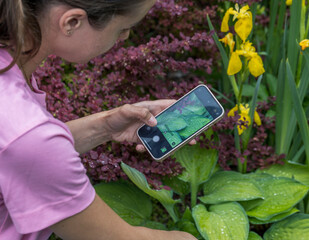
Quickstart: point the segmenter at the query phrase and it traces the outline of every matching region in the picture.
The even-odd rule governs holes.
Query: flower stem
[[[198,189],[198,185],[194,183],[191,183],[191,208],[195,207],[197,202],[197,195]]]
[[[242,172],[244,175],[247,171],[247,162],[248,160],[246,155],[245,158],[243,165]]]
[[[237,127],[235,124],[234,129],[234,134],[235,146],[238,151],[241,152],[240,147],[240,141]],[[240,158],[237,158],[238,166],[237,164],[238,172],[240,172],[241,174],[243,166],[242,165]]]
[[[234,93],[235,96],[238,101],[239,91],[238,87],[236,81],[236,80],[234,75],[230,75],[232,76],[229,76],[229,79],[233,89]]]

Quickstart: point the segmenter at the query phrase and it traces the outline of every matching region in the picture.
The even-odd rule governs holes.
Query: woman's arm
[[[86,152],[90,150],[103,143],[107,142],[111,140],[110,134],[106,131],[104,123],[104,119],[108,112],[102,112],[94,114],[89,116],[74,120],[67,122],[66,123],[70,130],[73,136],[75,144],[75,150],[81,154]]]
[[[130,225],[123,220],[106,204],[97,196],[91,205],[83,211],[56,224],[50,227],[52,231],[65,240],[113,240],[197,240],[193,236],[185,232],[173,231],[163,231],[150,229],[142,227],[134,227]]]
[[[82,118],[75,120],[66,123],[68,126],[75,140],[75,149],[80,153],[84,153],[94,148],[99,145],[111,140],[120,141],[118,142],[125,141],[138,143],[139,141],[136,132],[139,127],[144,123],[153,126],[157,125],[154,116],[173,103],[175,100],[159,100],[155,101],[147,101],[134,104],[128,104],[111,110],[98,113]]]

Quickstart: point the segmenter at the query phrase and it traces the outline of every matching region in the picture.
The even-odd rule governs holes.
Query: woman
[[[86,175],[85,170],[78,155],[109,140],[137,142],[136,129],[143,123],[154,126],[156,122],[154,115],[172,103],[170,100],[143,102],[132,105],[128,105],[63,124],[46,111],[45,102],[45,93],[38,89],[35,81],[31,76],[39,64],[50,54],[55,54],[69,61],[80,63],[87,62],[92,58],[109,50],[117,40],[122,40],[128,38],[131,27],[142,19],[155,2],[154,0],[10,0],[0,0],[0,171],[0,239],[14,240],[21,239],[47,239],[53,231],[64,239],[85,240],[96,239],[119,240],[123,239],[188,240],[196,239],[189,234],[176,231],[162,231],[130,226],[109,208],[96,194]],[[142,145],[137,145],[137,150],[143,150]]]

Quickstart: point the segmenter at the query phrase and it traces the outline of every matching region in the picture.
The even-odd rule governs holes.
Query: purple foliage
[[[101,111],[108,110],[127,103],[133,103],[149,99],[178,98],[201,82],[205,82],[205,75],[212,73],[213,61],[217,56],[212,37],[205,29],[207,13],[214,18],[216,6],[196,6],[194,1],[180,1],[176,3],[172,1],[160,0],[156,4],[145,21],[133,31],[132,36],[129,41],[119,43],[107,53],[94,59],[88,64],[69,64],[54,56],[50,56],[38,70],[35,75],[42,90],[47,92],[47,103],[48,109],[57,118],[63,121],[67,121]],[[171,158],[160,164],[152,160],[147,153],[137,153],[134,146],[128,143],[119,143],[111,142],[100,146],[96,149],[82,156],[82,160],[92,180],[116,181],[119,177],[125,177],[120,168],[119,162],[123,161],[144,173],[153,186],[161,186],[160,177],[167,175],[171,176],[179,174],[183,168]],[[194,70],[202,70],[205,74],[199,78],[194,74]]]
[[[41,89],[47,92],[47,108],[57,118],[65,122],[71,120],[101,111],[109,110],[127,103],[133,103],[149,99],[178,98],[200,83],[216,85],[218,79],[212,80],[211,75],[214,69],[218,69],[220,60],[216,46],[212,38],[212,33],[208,31],[206,16],[209,15],[215,25],[221,21],[216,15],[218,7],[215,0],[207,1],[180,0],[176,2],[168,0],[159,0],[142,23],[132,31],[130,40],[119,43],[107,53],[94,59],[87,64],[69,64],[54,56],[50,56],[38,70],[35,75]],[[114,181],[125,176],[120,167],[120,162],[123,161],[146,175],[149,183],[155,187],[161,186],[161,176],[173,176],[181,173],[182,168],[172,157],[159,164],[152,160],[148,153],[137,153],[134,145],[127,143],[120,143],[110,142],[102,145],[82,156],[83,163],[93,181]],[[278,157],[273,154],[273,149],[266,144],[267,132],[274,129],[274,120],[261,117],[263,122],[261,127],[256,128],[256,133],[249,143],[248,151],[241,154],[237,152],[234,146],[234,139],[231,132],[238,118],[225,118],[213,128],[218,132],[221,144],[217,147],[220,153],[219,162],[223,168],[229,169],[235,165],[237,157],[249,156],[248,166],[249,170],[278,161]]]

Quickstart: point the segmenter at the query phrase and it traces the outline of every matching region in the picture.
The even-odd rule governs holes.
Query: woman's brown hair
[[[81,8],[87,12],[89,23],[96,28],[104,28],[113,15],[125,15],[129,14],[140,4],[147,0],[0,0],[0,47],[12,50],[13,52],[13,61],[8,66],[3,69],[0,69],[0,74],[5,72],[14,66],[19,59],[21,55],[26,55],[30,58],[36,55],[41,45],[41,32],[38,20],[38,17],[49,7],[54,4],[64,4],[74,8]],[[23,47],[25,42],[31,46],[30,48],[23,52]]]

